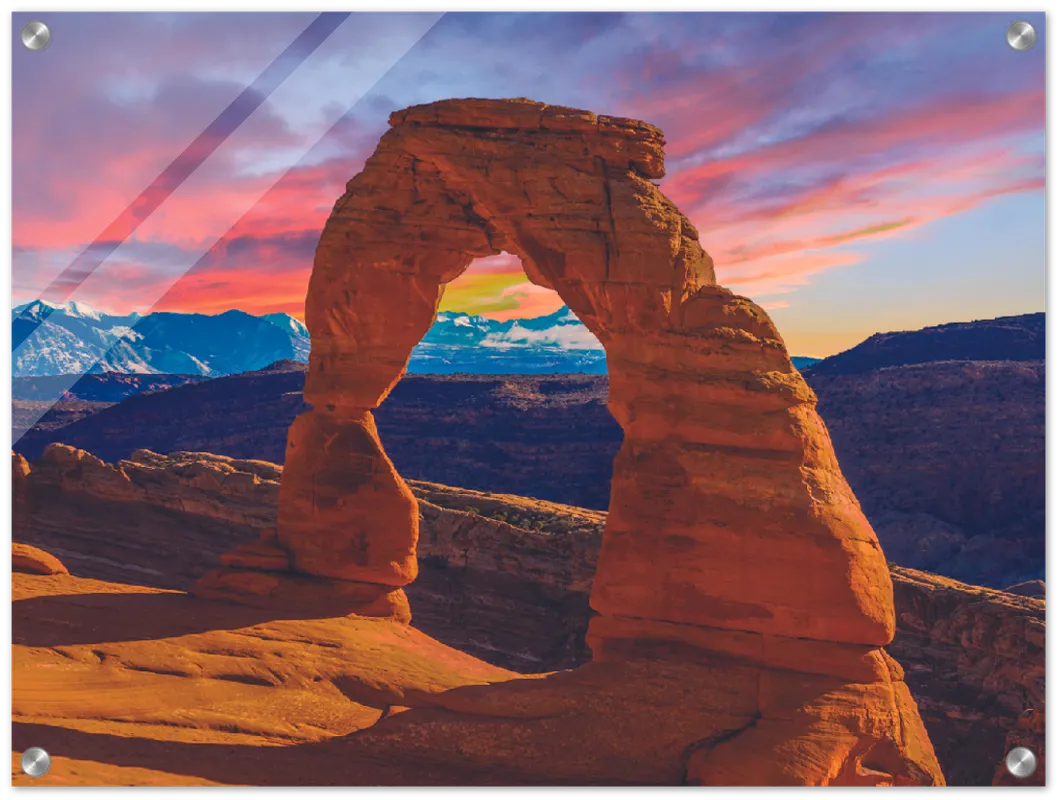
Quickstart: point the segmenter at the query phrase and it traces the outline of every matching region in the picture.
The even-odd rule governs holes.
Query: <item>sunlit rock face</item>
[[[587,635],[596,663],[687,663],[712,655],[737,660],[753,673],[730,726],[714,719],[701,736],[684,742],[687,781],[705,783],[941,783],[942,776],[900,669],[881,649],[894,635],[893,589],[878,541],[839,469],[813,393],[793,366],[775,326],[760,307],[716,285],[712,261],[699,244],[697,231],[652,181],[663,176],[663,133],[649,124],[523,100],[467,99],[413,107],[391,115],[391,128],[335,206],[318,246],[305,309],[312,347],[304,398],[314,409],[299,416],[289,431],[275,542],[261,542],[251,561],[237,560],[206,582],[231,600],[245,584],[260,604],[262,592],[252,576],[261,557],[290,566],[265,594],[283,603],[283,581],[319,579],[377,587],[338,592],[357,613],[356,597],[371,595],[370,613],[407,618],[399,588],[415,580],[418,519],[415,498],[384,452],[372,415],[407,368],[410,353],[434,322],[444,288],[476,258],[506,252],[519,255],[530,281],[555,291],[605,347],[610,378],[609,408],[624,430],[591,603],[596,612]],[[694,689],[721,715],[725,692],[707,681]]]

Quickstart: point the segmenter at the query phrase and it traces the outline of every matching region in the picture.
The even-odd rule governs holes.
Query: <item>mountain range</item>
[[[281,360],[307,361],[311,345],[305,324],[285,312],[256,316],[236,309],[215,315],[170,312],[118,315],[101,311],[79,302],[53,303],[37,300],[13,308],[13,373],[17,377],[113,372],[117,373],[221,376],[257,370]],[[599,342],[567,307],[541,317],[500,321],[460,312],[442,312],[413,353],[407,370],[412,373],[443,374],[489,374],[606,373],[606,356]],[[794,358],[795,366],[805,367],[816,359]]]
[[[281,359],[307,360],[309,345],[308,333],[299,321],[283,313],[258,317],[235,309],[216,315],[163,312],[122,315],[106,313],[79,302],[53,303],[37,300],[12,309],[13,369],[15,377],[104,372],[220,376],[257,369]]]

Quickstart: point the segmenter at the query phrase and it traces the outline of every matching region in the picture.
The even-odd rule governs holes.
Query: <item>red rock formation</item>
[[[19,532],[26,530],[26,521],[28,513],[28,476],[30,472],[29,462],[22,455],[12,452],[12,531],[17,536]]]
[[[19,455],[13,456],[14,534],[51,548],[84,574],[145,582],[167,588],[187,588],[190,579],[199,578],[198,591],[203,596],[274,608],[348,611],[354,605],[365,616],[391,616],[407,622],[410,617],[405,596],[383,585],[330,580],[291,573],[288,553],[275,545],[275,517],[281,467],[267,462],[229,458],[206,453],[171,453],[165,457],[147,450],[136,451],[132,457],[110,465],[84,451],[54,443],[31,465]],[[200,577],[216,565],[216,551],[241,541],[245,543],[222,558],[224,568]],[[248,541],[257,534],[257,544]]]
[[[602,614],[590,632],[591,639],[621,638],[623,626],[632,626],[640,638],[650,619],[661,638],[682,638],[680,625],[773,637],[793,637],[875,647],[889,642],[894,632],[892,590],[885,562],[873,532],[839,470],[826,429],[814,409],[816,398],[790,363],[778,334],[766,314],[748,300],[717,289],[699,292],[672,316],[662,342],[639,348],[640,363],[621,357],[625,369],[612,371],[609,406],[625,430],[625,442],[615,462],[611,505],[593,595],[593,607]]]
[[[531,282],[554,290],[602,343],[608,353],[609,407],[626,434],[615,464],[611,506],[593,590],[589,642],[596,661],[683,660],[688,652],[738,659],[761,671],[753,728],[742,726],[697,748],[685,776],[698,783],[757,783],[764,753],[768,783],[941,783],[941,773],[899,669],[881,650],[895,634],[892,585],[878,542],[838,467],[826,429],[815,411],[815,396],[794,369],[774,325],[758,306],[714,284],[713,268],[695,229],[650,180],[663,177],[663,134],[648,124],[526,101],[456,100],[397,111],[376,151],[336,204],[318,246],[305,310],[313,344],[304,398],[314,407],[291,425],[281,487],[277,540],[297,575],[357,585],[400,606],[400,588],[415,579],[418,520],[415,498],[382,449],[372,414],[400,378],[413,348],[433,323],[444,288],[476,258],[506,251],[519,255]],[[197,589],[204,597],[245,584],[252,603],[263,597],[285,602],[284,573],[235,567],[210,576]],[[801,683],[802,672],[826,677]],[[358,590],[347,587],[354,612]],[[735,753],[756,754],[741,764]]]
[[[950,785],[987,785],[995,764],[1014,744],[1005,747],[1005,738],[1022,735],[1035,752],[1043,753],[1045,694],[1045,601],[975,586],[897,566],[893,571],[899,632],[887,650],[902,662],[907,672],[907,682],[917,699],[920,711]],[[1031,710],[1039,732],[1018,720]]]
[[[1044,600],[1046,595],[1044,580],[1031,580],[1015,584],[1004,589],[1005,592],[1021,596]]]
[[[25,572],[43,575],[69,574],[68,570],[62,562],[52,554],[30,545],[19,543],[12,543],[12,569],[16,572]]]
[[[409,605],[403,592],[386,585],[344,580],[330,580],[311,575],[299,574],[293,571],[288,552],[277,544],[275,528],[268,528],[263,531],[256,542],[245,544],[222,556],[223,567],[208,574],[195,584],[195,593],[200,597],[225,600],[266,608],[282,608],[288,611],[301,609],[321,613],[344,614],[354,607],[358,615],[370,617],[389,617],[406,624],[411,620]]]
[[[165,458],[149,451],[137,451],[132,458],[109,465],[87,452],[54,443],[31,465],[19,456],[14,457],[13,537],[56,553],[76,574],[96,574],[132,582],[146,582],[166,588],[187,588],[187,575],[198,577],[216,565],[216,549],[251,539],[263,527],[274,524],[279,467],[265,462],[234,459],[208,454],[175,453]]]

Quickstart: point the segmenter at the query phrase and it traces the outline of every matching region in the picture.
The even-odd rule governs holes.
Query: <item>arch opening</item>
[[[446,286],[434,325],[414,350],[406,373],[374,414],[380,437],[401,476],[476,491],[487,491],[603,511],[607,510],[613,458],[622,440],[621,428],[607,408],[606,353],[596,339],[552,290],[538,289],[533,305],[520,307],[507,302],[506,287],[521,291],[527,286],[516,256],[482,265],[476,276],[473,267]],[[445,302],[454,288],[459,297],[451,303]],[[499,281],[492,280],[499,268],[504,270]]]
[[[421,341],[414,347],[407,369],[408,374],[455,374],[539,375],[567,373],[606,374],[605,350],[600,342],[565,304],[557,292],[530,282],[519,258],[513,254],[502,253],[496,256],[475,259],[462,274],[442,286],[442,294],[435,320]]]
[[[518,256],[503,254],[475,260],[461,275],[444,285],[436,321],[413,351],[408,370],[374,414],[380,441],[418,503],[417,577],[405,587],[417,628],[446,644],[502,668],[529,673],[573,668],[590,658],[584,637],[590,615],[588,598],[607,507],[613,460],[622,442],[622,430],[606,408],[606,359],[602,347],[553,291],[528,283]],[[567,563],[551,581],[534,572],[505,571],[498,582],[497,552],[513,563],[533,563],[546,569]]]

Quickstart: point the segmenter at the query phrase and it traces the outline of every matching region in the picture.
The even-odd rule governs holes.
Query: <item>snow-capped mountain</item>
[[[15,377],[111,371],[125,373],[222,375],[259,369],[281,359],[307,361],[311,342],[305,324],[286,313],[272,313],[257,317],[235,309],[216,315],[157,312],[145,315],[114,315],[75,301],[59,304],[36,300],[13,309],[13,357]],[[442,312],[412,356],[408,371],[440,373],[466,372],[477,373],[605,372],[605,357],[598,342],[566,307],[548,316],[502,322],[458,312]]]
[[[12,309],[13,367],[15,377],[109,371],[122,373],[223,375],[259,369],[281,359],[307,360],[309,345],[307,333],[299,321],[282,314],[266,319],[235,310],[216,315],[158,312],[145,315],[114,315],[76,301],[58,304],[37,300]]]
[[[260,316],[260,318],[268,321],[282,328],[286,331],[295,336],[307,339],[309,338],[309,332],[305,325],[298,319],[286,313],[271,313]]]
[[[581,351],[602,351],[602,347],[598,341],[566,306],[551,314],[535,318],[515,319],[502,322],[456,312],[443,312],[438,314],[436,322],[423,340],[423,345],[440,344],[472,344],[488,348],[505,349],[533,347]]]
[[[413,352],[408,370],[414,373],[432,373],[529,374],[575,372],[601,374],[606,372],[605,354],[599,342],[566,306],[553,313],[542,317],[498,321],[459,312],[440,312],[434,324]]]
[[[294,359],[307,362],[310,348],[310,336],[307,328],[300,320],[286,313],[269,313],[260,317],[279,327],[291,336],[291,340],[295,350]]]
[[[260,369],[283,358],[307,362],[311,343],[304,323],[283,312],[256,316],[234,309],[217,315],[156,312],[142,316],[109,314],[79,302],[53,304],[38,300],[13,309],[13,361],[15,377],[100,372],[218,376]],[[409,371],[415,373],[535,374],[546,373],[606,373],[606,356],[599,342],[567,307],[541,317],[499,321],[459,312],[442,312],[410,358]],[[799,368],[810,359],[794,359]]]

